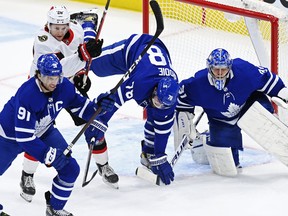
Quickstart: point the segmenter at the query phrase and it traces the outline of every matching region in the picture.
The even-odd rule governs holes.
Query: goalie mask
[[[167,109],[174,105],[176,101],[178,94],[179,89],[179,85],[177,81],[170,77],[165,77],[160,80],[157,86],[153,92],[152,96],[152,100],[153,106],[159,109]]]
[[[229,77],[232,64],[233,60],[231,59],[230,55],[225,49],[219,48],[214,50],[213,50],[209,56],[206,61],[207,68],[211,79],[216,89],[221,90],[224,88],[228,77]]]
[[[39,57],[37,63],[38,70],[37,77],[40,81],[43,88],[48,91],[53,91],[56,87],[57,84],[61,83],[63,78],[62,75],[62,66],[59,60],[56,55],[52,54],[44,54]]]

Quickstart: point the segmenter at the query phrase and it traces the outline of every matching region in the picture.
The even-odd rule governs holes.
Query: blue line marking
[[[39,26],[23,22],[15,20],[0,16],[0,43],[3,42],[11,41],[20,40],[28,38],[33,38],[40,28]]]

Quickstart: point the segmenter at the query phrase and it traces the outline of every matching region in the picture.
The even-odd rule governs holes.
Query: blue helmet
[[[176,101],[178,94],[179,89],[179,85],[177,81],[170,77],[165,77],[160,80],[157,87],[157,94],[159,102],[165,106],[166,108],[171,107]]]
[[[42,75],[47,76],[61,76],[62,74],[62,66],[59,60],[55,54],[43,54],[45,55],[41,55],[38,59],[37,64],[38,69]]]
[[[229,76],[233,61],[230,56],[230,55],[227,50],[220,48],[216,48],[218,49],[213,50],[206,60],[206,63],[208,71],[212,77],[212,79],[216,88],[221,91],[224,87],[225,86],[226,80]],[[223,76],[217,76],[213,73],[212,69],[214,68],[217,69],[228,69],[228,72]]]

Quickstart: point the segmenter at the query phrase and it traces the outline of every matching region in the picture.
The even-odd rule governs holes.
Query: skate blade
[[[107,181],[103,178],[102,177],[103,182],[109,186],[115,189],[119,189],[119,187],[118,183],[111,183]]]
[[[26,194],[23,192],[21,192],[20,195],[24,200],[28,202],[32,202],[33,195]]]

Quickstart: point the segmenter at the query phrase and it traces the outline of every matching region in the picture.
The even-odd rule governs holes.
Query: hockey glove
[[[97,41],[94,39],[90,39],[87,43],[81,44],[79,45],[78,50],[78,54],[79,58],[83,61],[90,61],[90,59],[96,57],[100,55],[102,51],[103,39],[98,39]]]
[[[95,143],[103,139],[105,131],[106,132],[108,128],[108,127],[107,123],[103,123],[95,119],[91,124],[86,130],[84,134],[85,134],[85,138],[87,143],[90,144],[93,140],[97,141]]]
[[[278,94],[277,97],[272,97],[272,101],[277,105],[285,109],[288,109],[288,88],[285,87],[281,89]]]
[[[100,114],[105,114],[103,113],[108,112],[112,111],[112,110],[114,106],[116,97],[115,94],[112,94],[107,92],[105,93],[100,94],[94,102],[100,107],[102,108],[102,110]]]
[[[167,155],[165,154],[159,154],[159,155],[151,157],[150,161],[151,169],[152,170],[154,174],[158,175],[162,181],[165,185],[169,185],[174,179],[174,173],[170,164],[167,160]]]
[[[70,158],[70,154],[66,155],[63,154],[63,150],[50,147],[47,152],[45,157],[44,162],[47,167],[49,167],[53,166],[56,170],[60,170],[66,166],[69,162]]]
[[[88,76],[86,82],[84,85],[83,79],[86,73],[85,70],[82,70],[80,71],[75,75],[73,79],[74,85],[79,92],[84,96],[86,97],[88,96],[87,93],[89,90],[91,86],[91,81],[89,77]]]

